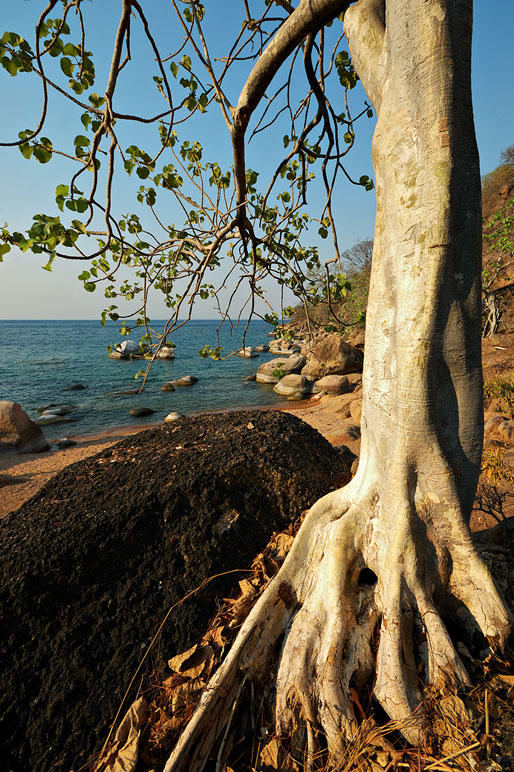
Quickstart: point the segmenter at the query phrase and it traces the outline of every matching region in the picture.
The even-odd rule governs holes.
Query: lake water
[[[47,321],[0,321],[0,400],[17,401],[32,419],[38,416],[37,407],[47,403],[74,404],[78,409],[73,413],[74,423],[49,425],[43,429],[48,439],[107,430],[115,427],[159,422],[172,410],[187,414],[222,409],[272,405],[284,402],[284,398],[274,393],[271,386],[243,381],[244,377],[255,372],[260,364],[272,358],[272,354],[261,354],[258,358],[246,359],[234,355],[223,362],[200,358],[198,351],[206,344],[217,346],[216,331],[218,321],[191,321],[171,336],[176,345],[174,361],[157,360],[153,365],[143,394],[112,396],[112,392],[134,388],[140,383],[133,376],[146,365],[143,359],[133,362],[109,359],[106,347],[120,340],[119,324],[107,323],[104,329],[97,320]],[[245,345],[256,345],[269,342],[270,325],[260,321],[251,322]],[[241,346],[243,327],[230,331],[228,326],[222,330],[221,339],[225,354]],[[200,379],[194,386],[163,393],[161,387],[165,382],[190,373]],[[129,415],[129,409],[138,406],[151,407],[157,412],[147,417],[135,419]],[[67,391],[66,387],[79,382],[88,388],[81,391]],[[158,331],[164,327],[155,320],[152,327]],[[138,340],[135,330],[129,339]]]

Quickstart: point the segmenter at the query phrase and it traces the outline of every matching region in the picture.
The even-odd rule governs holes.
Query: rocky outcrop
[[[29,453],[46,451],[50,447],[42,431],[39,426],[29,418],[18,403],[10,401],[0,401],[0,448],[7,449],[15,449],[20,453]]]
[[[331,333],[326,335],[315,338],[308,348],[307,363],[302,370],[302,375],[314,378],[321,378],[327,375],[337,374],[342,375],[362,372],[363,358],[363,352],[359,349],[344,341],[339,333]]]
[[[285,354],[289,355],[300,352],[300,346],[295,342],[281,339],[271,341],[269,345],[269,349],[272,353],[279,354]]]
[[[285,375],[294,374],[299,373],[305,362],[305,358],[300,354],[296,354],[291,356],[275,358],[263,364],[258,368],[256,376],[257,382],[275,384]]]

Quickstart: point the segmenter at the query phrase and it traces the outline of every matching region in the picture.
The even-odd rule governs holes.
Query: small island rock
[[[179,378],[173,381],[172,382],[175,387],[186,387],[191,386],[198,382],[198,377],[190,375],[186,375]]]
[[[169,360],[174,359],[175,355],[175,351],[174,347],[163,346],[157,354],[157,358],[165,360]]]
[[[237,351],[237,356],[245,358],[254,358],[258,356],[258,354],[254,348],[250,347],[244,347]]]

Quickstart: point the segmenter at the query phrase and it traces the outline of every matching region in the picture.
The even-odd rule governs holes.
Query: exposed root
[[[358,733],[361,716],[356,716],[353,694],[376,673],[373,694],[410,743],[419,741],[425,720],[422,705],[423,685],[467,684],[470,680],[443,620],[444,611],[457,606],[462,617],[462,627],[473,625],[495,646],[501,646],[509,628],[509,615],[486,567],[472,549],[468,533],[463,529],[460,538],[442,539],[420,526],[422,519],[407,499],[392,525],[375,491],[359,492],[358,503],[348,504],[356,485],[351,485],[320,500],[310,511],[283,566],[264,591],[247,618],[224,661],[207,686],[196,709],[167,762],[165,772],[202,771],[213,754],[221,754],[244,680],[263,686],[270,673],[275,673],[275,722],[278,733],[293,735],[300,719],[305,728],[307,770],[318,752],[318,737],[322,737],[332,764],[342,757],[347,741]],[[378,651],[373,651],[374,630],[379,629]]]

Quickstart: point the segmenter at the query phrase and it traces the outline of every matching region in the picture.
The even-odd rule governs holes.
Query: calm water
[[[117,324],[112,323],[104,328],[96,321],[0,321],[0,400],[16,400],[33,419],[39,415],[34,408],[46,403],[73,404],[78,408],[73,414],[74,423],[53,425],[43,428],[48,439],[76,434],[96,432],[118,426],[159,422],[172,410],[187,414],[210,410],[276,404],[284,401],[268,386],[242,381],[245,376],[255,372],[259,364],[269,360],[273,355],[261,354],[259,358],[245,359],[235,356],[225,361],[203,360],[197,353],[205,344],[216,345],[216,321],[192,321],[177,331],[172,338],[176,345],[174,361],[155,361],[143,394],[112,396],[112,392],[137,387],[134,375],[146,364],[142,361],[110,360],[105,347],[120,340]],[[269,342],[269,324],[258,321],[252,323],[246,339],[246,346]],[[174,392],[163,392],[160,387],[167,381],[187,374],[196,375],[200,380],[192,387],[178,389]],[[242,329],[230,331],[222,331],[221,342],[227,353],[241,346]],[[151,407],[157,412],[149,417],[133,419],[128,413],[129,408],[138,406]],[[66,385],[82,383],[88,388],[81,391],[66,391]],[[160,329],[159,322],[153,322],[154,329]],[[139,339],[135,331],[129,339]]]

